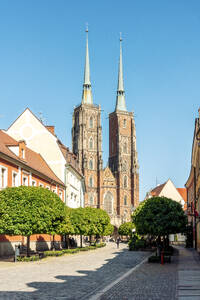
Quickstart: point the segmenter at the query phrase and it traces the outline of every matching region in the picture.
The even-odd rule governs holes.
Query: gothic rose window
[[[89,162],[89,167],[91,171],[93,168],[93,161],[91,159]]]
[[[113,208],[112,209],[113,198],[113,194],[112,196],[111,192],[107,192],[107,193],[104,199],[104,209],[108,214],[112,214]]]
[[[127,176],[125,174],[124,179],[124,188],[127,188]]]

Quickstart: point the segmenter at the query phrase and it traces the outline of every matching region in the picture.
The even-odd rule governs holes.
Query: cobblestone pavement
[[[178,275],[178,279],[177,292],[178,300],[200,300],[200,261],[198,253],[193,249],[188,249],[180,248],[179,250],[180,254],[179,258]]]
[[[146,252],[129,252],[126,245],[120,243],[120,249],[116,249],[116,244],[110,243],[104,248],[87,252],[83,252],[73,255],[66,255],[61,257],[44,259],[38,262],[20,263],[1,263],[0,268],[0,299],[6,300],[25,299],[41,299],[46,300],[79,299],[83,300],[88,298],[115,280],[142,261],[142,260],[150,254]]]
[[[165,264],[163,265],[155,263],[150,264],[147,262],[143,264],[137,269],[134,271],[127,277],[114,286],[104,294],[98,299],[105,300],[111,299],[114,300],[124,300],[128,299],[135,300],[160,300],[164,299],[171,300],[176,299],[177,270],[178,266],[178,256],[173,256],[171,264]]]

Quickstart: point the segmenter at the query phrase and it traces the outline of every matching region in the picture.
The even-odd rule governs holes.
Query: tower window
[[[123,121],[123,127],[126,128],[126,125],[127,123],[125,118]]]
[[[127,176],[125,174],[124,179],[124,188],[127,188]]]
[[[93,128],[93,117],[90,117],[89,123],[89,127],[92,128]]]
[[[89,145],[90,149],[93,149],[93,140],[94,139],[90,138]]]
[[[92,187],[93,187],[93,178],[91,176],[89,179],[89,186]]]
[[[124,198],[124,205],[127,205],[127,195],[125,195]]]
[[[91,205],[95,204],[94,203],[94,199],[92,195],[91,195],[89,199],[90,206]]]
[[[111,151],[113,154],[114,150],[114,144],[112,140],[111,147]]]
[[[127,153],[127,143],[125,142],[123,146],[123,152],[126,153]]]
[[[89,169],[92,170],[93,170],[93,161],[91,159],[89,162]]]

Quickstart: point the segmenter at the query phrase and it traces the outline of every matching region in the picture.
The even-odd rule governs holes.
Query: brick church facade
[[[85,68],[83,89],[82,100],[81,104],[75,107],[73,116],[72,139],[72,145],[73,153],[78,156],[79,164],[85,178],[86,191],[85,196],[85,206],[95,207],[105,209],[109,214],[111,218],[111,223],[117,227],[124,222],[129,221],[133,209],[139,205],[139,170],[136,147],[136,134],[134,117],[132,112],[128,112],[126,108],[125,97],[125,93],[123,83],[122,48],[121,44],[122,40],[120,37],[120,54],[119,65],[118,84],[115,111],[109,114],[109,153],[108,166],[103,169],[102,149],[101,106],[93,104],[90,76],[88,40],[88,35],[87,33]]]

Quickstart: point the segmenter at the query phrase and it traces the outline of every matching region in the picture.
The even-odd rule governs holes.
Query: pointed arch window
[[[89,141],[89,148],[92,149],[93,149],[93,138],[91,137]]]
[[[93,170],[93,161],[94,160],[90,159],[89,164],[89,169],[92,170]]]
[[[112,214],[113,210],[113,197],[112,193],[108,191],[105,196],[104,201],[104,209],[108,214]]]
[[[90,195],[89,202],[90,205],[93,205],[94,203],[94,199],[93,195]]]
[[[127,142],[125,142],[123,146],[123,152],[127,154]]]
[[[125,182],[123,182],[124,188],[127,188],[127,176],[125,174],[124,179],[123,181]]]
[[[124,204],[126,207],[127,203],[127,195],[125,195],[124,198]]]
[[[91,116],[89,120],[89,127],[92,128],[93,128],[93,117]]]
[[[93,178],[92,175],[89,179],[89,187],[93,187]]]

